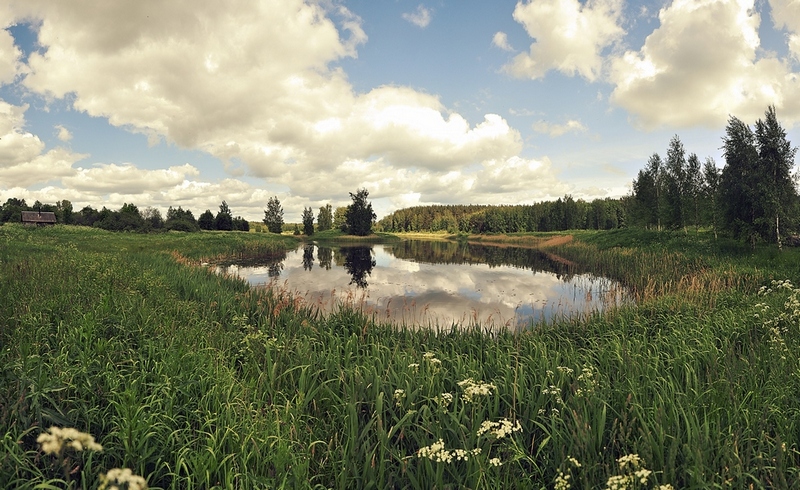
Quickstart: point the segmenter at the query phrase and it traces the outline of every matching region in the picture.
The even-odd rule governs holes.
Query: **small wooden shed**
[[[26,211],[21,211],[22,215],[21,219],[23,224],[48,225],[52,225],[56,224],[56,217],[54,212]]]

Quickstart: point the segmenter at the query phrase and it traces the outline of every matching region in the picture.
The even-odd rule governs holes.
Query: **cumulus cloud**
[[[354,47],[365,39],[359,18],[341,6],[324,8],[325,2],[306,3],[301,0],[241,1],[234,6],[213,1],[117,4],[110,6],[100,0],[68,7],[57,2],[31,0],[28,15],[41,20],[39,42],[48,49],[30,56],[30,73],[24,82],[31,91],[60,99],[69,94],[74,107],[93,116],[106,117],[112,124],[147,134],[154,143],[160,139],[188,148],[199,148],[227,162],[240,162],[249,174],[300,191],[309,175],[319,175],[328,182],[340,180],[344,162],[381,160],[394,169],[411,167],[442,172],[492,159],[505,159],[521,151],[522,137],[501,117],[490,113],[475,125],[443,106],[438,97],[404,87],[384,86],[357,94],[335,61],[355,54]]]
[[[135,194],[142,193],[148,190],[158,190],[175,186],[184,182],[187,175],[195,176],[199,174],[196,168],[188,164],[181,166],[155,170],[140,169],[131,164],[118,165],[114,164],[100,164],[95,167],[87,169],[79,168],[74,176],[62,178],[63,183],[69,186],[82,191],[88,191],[100,194],[110,193],[127,194]]]
[[[418,27],[423,28],[427,27],[430,23],[432,19],[432,10],[427,8],[422,4],[421,4],[412,12],[402,14],[402,18],[415,25]]]
[[[683,126],[702,124],[713,126],[723,125],[730,114],[748,120],[760,117],[768,105],[775,104],[786,122],[800,120],[800,79],[787,62],[771,54],[759,55],[760,41],[758,31],[761,20],[752,0],[719,1],[713,0],[676,0],[659,13],[660,27],[650,34],[640,50],[627,52],[613,59],[610,77],[615,86],[610,100],[635,115],[643,125],[651,127],[660,125]],[[776,24],[792,29],[798,17],[790,15],[790,4],[786,3],[775,10]]]
[[[596,80],[602,73],[604,50],[620,39],[625,33],[621,26],[622,0],[589,0],[583,4],[577,0],[531,0],[526,3],[518,2],[513,14],[514,19],[523,25],[529,36],[536,40],[531,44],[529,52],[519,54],[504,69],[514,77],[539,79],[551,70],[556,70],[571,76],[579,75],[591,81]]]
[[[561,136],[569,132],[583,132],[587,131],[586,125],[577,120],[569,120],[563,124],[555,124],[544,121],[538,121],[533,126],[534,131],[554,137]]]
[[[86,156],[61,148],[56,148],[45,152],[45,145],[38,136],[24,130],[25,122],[24,114],[28,106],[15,106],[0,99],[0,188],[8,188],[42,183],[74,174],[73,164]]]
[[[499,31],[494,34],[492,41],[492,44],[497,47],[505,51],[513,51],[514,49],[510,44],[508,40],[507,34],[501,31]]]

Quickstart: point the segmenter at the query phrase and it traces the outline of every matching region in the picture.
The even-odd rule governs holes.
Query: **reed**
[[[777,274],[800,284],[796,251],[773,257],[767,250],[749,257],[715,248],[705,256],[690,243],[678,252],[679,236],[670,239],[659,262],[656,245],[610,246],[601,240],[622,242],[625,237],[578,236],[558,252],[589,258],[593,251],[627,274],[622,264],[634,262],[636,270],[653,277],[652,293],[638,306],[581,319],[541,325],[520,334],[490,330],[477,323],[432,329],[398,328],[345,305],[326,315],[283,290],[248,287],[243,281],[216,275],[196,263],[243,247],[238,234],[199,234],[204,243],[188,243],[183,236],[118,235],[87,229],[0,227],[0,488],[93,488],[111,468],[128,468],[154,488],[590,488],[616,485],[620,488],[797,488],[800,480],[799,409],[800,332],[795,288],[769,282]],[[42,453],[36,439],[51,426],[71,427],[95,437],[103,452],[64,458],[69,477]],[[278,237],[251,234],[278,250],[283,244]]]

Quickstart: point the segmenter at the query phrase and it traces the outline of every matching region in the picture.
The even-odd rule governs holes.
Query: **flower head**
[[[67,448],[71,448],[78,452],[85,450],[102,451],[102,446],[96,442],[93,436],[89,434],[81,432],[73,428],[67,428],[51,427],[48,432],[40,434],[37,440],[45,454],[58,454]]]
[[[122,469],[115,468],[108,471],[109,472],[101,476],[101,484],[98,490],[146,490],[148,487],[146,481],[143,477],[133,474],[131,469],[127,468]]]

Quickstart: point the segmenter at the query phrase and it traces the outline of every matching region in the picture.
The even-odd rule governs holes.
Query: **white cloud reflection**
[[[448,328],[455,322],[465,324],[476,322],[496,328],[525,326],[531,320],[550,319],[553,315],[579,313],[603,309],[609,299],[597,292],[610,288],[611,281],[584,274],[572,276],[567,280],[553,272],[517,268],[512,266],[465,263],[436,264],[396,257],[390,251],[392,245],[373,245],[372,258],[376,264],[365,278],[368,288],[358,288],[343,265],[344,255],[334,251],[330,269],[320,266],[319,250],[313,246],[311,267],[308,271],[308,255],[304,266],[304,247],[288,253],[280,269],[273,266],[230,266],[219,269],[243,277],[252,285],[273,284],[303,296],[309,304],[316,304],[328,311],[338,302],[353,303],[374,314],[377,319],[410,325],[430,325]]]

